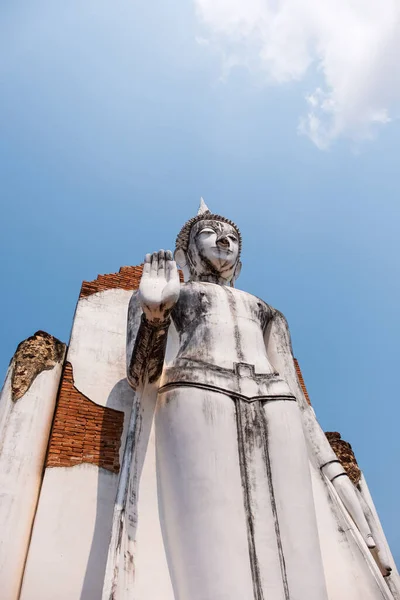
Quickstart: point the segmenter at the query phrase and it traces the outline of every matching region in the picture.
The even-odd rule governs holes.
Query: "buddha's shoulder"
[[[257,305],[259,309],[261,309],[267,314],[269,319],[275,318],[280,319],[286,321],[286,319],[282,312],[277,309],[265,301],[261,298],[255,295],[245,291],[235,288],[229,288],[233,294],[246,300],[249,304],[253,305]]]

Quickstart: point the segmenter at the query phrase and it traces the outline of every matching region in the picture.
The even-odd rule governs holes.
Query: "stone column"
[[[39,331],[35,335],[20,343],[10,365],[0,400],[0,575],[1,597],[5,600],[17,600],[19,593],[35,513],[42,480],[43,469],[65,352],[65,345],[49,334]]]

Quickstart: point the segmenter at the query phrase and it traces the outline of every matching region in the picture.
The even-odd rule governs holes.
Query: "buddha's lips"
[[[233,254],[233,251],[229,249],[221,248],[217,246],[212,249],[219,251],[217,252],[220,253]]]

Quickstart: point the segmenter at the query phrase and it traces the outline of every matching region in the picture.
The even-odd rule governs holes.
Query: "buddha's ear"
[[[174,259],[179,267],[182,269],[187,265],[187,259],[186,254],[183,249],[179,248],[175,250],[174,255]]]
[[[180,248],[174,251],[174,259],[176,262],[178,266],[182,271],[184,276],[184,281],[189,281],[190,279],[190,270],[187,258],[187,256],[183,249]]]

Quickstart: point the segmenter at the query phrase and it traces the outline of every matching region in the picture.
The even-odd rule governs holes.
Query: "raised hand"
[[[144,313],[147,319],[155,324],[160,323],[166,320],[179,297],[180,289],[180,282],[176,264],[170,251],[161,250],[157,253],[147,254],[145,258],[143,272],[139,288],[139,299]]]

